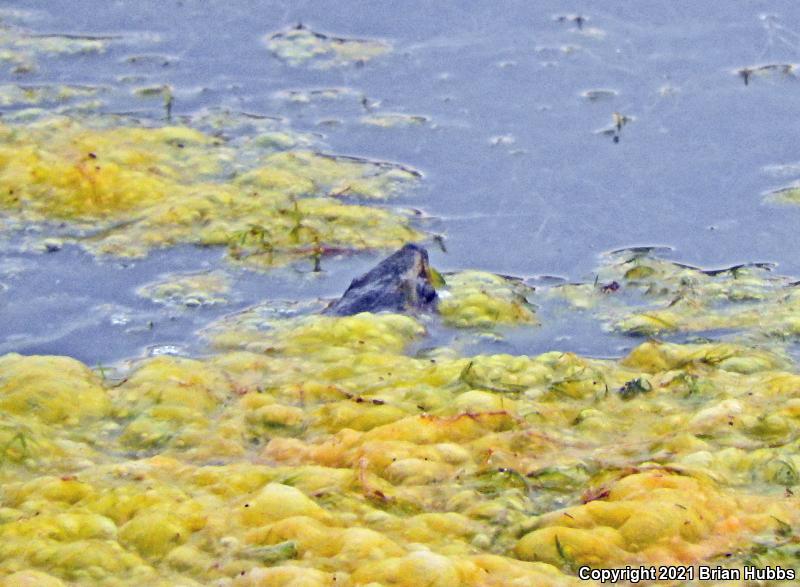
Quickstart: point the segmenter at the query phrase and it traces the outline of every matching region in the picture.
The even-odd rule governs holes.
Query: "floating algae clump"
[[[527,286],[512,279],[489,273],[474,271],[467,271],[447,276],[446,280],[448,296],[443,298],[439,305],[439,310],[446,324],[458,327],[469,327],[488,328],[498,325],[530,324],[537,321],[531,305],[525,297],[532,291]]]
[[[113,40],[109,37],[84,36],[80,35],[32,34],[16,26],[5,24],[0,24],[0,63],[8,64],[12,74],[26,74],[36,71],[40,58],[64,55],[96,54],[104,52]],[[24,13],[19,15],[26,19],[29,15]]]
[[[416,180],[417,173],[386,163],[324,155],[308,151],[271,152],[257,145],[257,141],[229,143],[191,128],[179,126],[148,128],[131,124],[80,124],[68,118],[47,118],[24,126],[0,125],[0,207],[13,218],[26,222],[56,220],[72,222],[74,239],[96,253],[130,256],[144,255],[150,249],[184,243],[227,246],[231,259],[262,266],[280,265],[300,258],[315,258],[341,251],[394,247],[423,237],[409,226],[408,218],[392,211],[348,204],[333,197],[340,195],[386,198]]]
[[[137,290],[137,294],[160,304],[191,307],[221,304],[227,303],[230,289],[230,281],[224,272],[217,271],[170,276],[160,281],[145,285]]]
[[[389,52],[392,46],[382,41],[336,37],[316,32],[302,25],[287,30],[272,34],[265,39],[267,47],[275,56],[289,64],[295,66],[308,63],[317,68],[327,68],[365,62]]]
[[[782,356],[730,343],[682,345],[647,341],[619,360],[590,359],[555,351],[531,357],[503,355],[412,357],[405,350],[425,332],[419,320],[396,314],[296,315],[274,311],[269,320],[246,313],[222,321],[207,333],[221,351],[203,361],[164,356],[137,363],[122,381],[102,380],[73,360],[3,356],[2,398],[15,407],[26,392],[42,409],[0,417],[0,567],[0,581],[40,580],[75,585],[202,585],[219,581],[232,585],[419,585],[577,585],[576,565],[695,564],[729,556],[731,565],[745,565],[746,556],[768,556],[792,566],[788,542],[800,522],[792,487],[800,483],[796,436],[800,430],[800,378]],[[63,417],[59,402],[74,392],[82,396]],[[624,396],[620,390],[646,386],[648,391]]]
[[[87,98],[96,96],[101,91],[98,87],[70,85],[26,85],[4,84],[0,86],[0,106],[38,105],[44,103],[51,103],[60,104],[78,98]]]
[[[611,328],[625,333],[651,336],[680,332],[743,331],[751,341],[792,338],[800,334],[800,322],[797,317],[800,306],[800,290],[791,279],[773,273],[771,265],[759,263],[707,270],[659,258],[649,249],[620,251],[606,256],[593,284],[568,284],[550,289],[551,297],[566,300],[572,307],[586,311],[607,324]]]
[[[360,121],[365,124],[381,128],[392,128],[424,125],[429,121],[425,116],[396,113],[386,113],[384,114],[376,114],[362,117]]]
[[[776,190],[768,194],[768,200],[781,203],[792,204],[796,204],[800,203],[800,187],[791,186],[789,187]]]

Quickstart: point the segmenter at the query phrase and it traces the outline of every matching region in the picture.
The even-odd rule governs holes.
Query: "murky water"
[[[800,275],[797,228],[800,209],[764,203],[764,193],[800,178],[800,154],[795,137],[800,136],[800,80],[795,74],[738,75],[740,67],[800,62],[800,6],[793,2],[539,2],[473,3],[468,11],[458,2],[406,2],[401,6],[363,2],[232,2],[186,0],[175,2],[25,2],[25,26],[40,33],[77,33],[118,36],[106,53],[44,59],[36,72],[3,80],[15,83],[57,82],[102,85],[105,110],[163,117],[162,101],[134,96],[134,87],[170,84],[175,90],[174,116],[189,115],[204,107],[224,107],[286,119],[295,129],[319,134],[330,151],[402,162],[424,172],[423,184],[397,204],[421,209],[436,219],[431,226],[446,237],[447,252],[432,250],[433,264],[443,270],[476,268],[528,277],[550,273],[573,279],[589,278],[599,252],[648,243],[671,246],[673,259],[713,267],[748,261],[772,261],[782,273]],[[196,271],[225,265],[217,251],[183,248],[156,253],[144,261],[96,261],[73,247],[47,255],[24,252],[12,236],[2,256],[0,351],[68,353],[94,365],[145,352],[201,352],[195,331],[214,318],[265,299],[332,297],[377,258],[371,256],[330,262],[319,277],[289,269],[266,274],[234,269],[234,290],[229,305],[180,310],[158,306],[136,296],[134,289],[166,272]],[[326,69],[291,67],[268,53],[263,36],[299,22],[328,34],[388,40],[394,51],[364,65]],[[532,352],[558,347],[596,355],[616,355],[634,343],[602,333],[599,325],[561,316],[535,331],[487,344],[505,352]],[[392,128],[371,127],[360,120],[367,114],[402,113],[426,117],[423,124]],[[296,103],[282,96],[288,89],[345,88],[338,99]],[[614,129],[614,112],[629,121]]]

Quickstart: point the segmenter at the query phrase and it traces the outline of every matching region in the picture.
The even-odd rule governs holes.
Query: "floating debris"
[[[158,98],[163,102],[164,112],[164,120],[168,122],[172,121],[172,111],[174,104],[174,91],[172,87],[168,85],[161,85],[159,86],[148,86],[136,88],[132,91],[134,95],[141,98]]]
[[[735,74],[741,78],[747,87],[754,77],[766,77],[773,76],[794,77],[798,65],[791,63],[779,63],[745,67],[735,70]]]
[[[618,96],[619,94],[616,90],[602,89],[594,89],[592,90],[588,90],[581,93],[581,97],[591,102],[596,102],[610,100]]]
[[[126,64],[137,66],[153,66],[162,68],[174,65],[178,61],[177,57],[159,54],[135,54],[123,58],[122,62]]]
[[[605,31],[596,27],[586,26],[590,19],[584,15],[578,14],[562,14],[553,16],[553,20],[560,23],[570,23],[574,25],[574,31],[582,35],[582,36],[597,39],[603,39],[606,35]]]
[[[489,139],[489,144],[494,147],[501,146],[508,146],[512,145],[516,143],[516,137],[507,133],[506,135],[500,135],[494,136]]]
[[[612,125],[606,128],[595,131],[598,134],[612,137],[613,142],[618,143],[620,139],[623,128],[629,123],[636,119],[632,117],[615,111],[612,116]]]
[[[588,20],[588,18],[582,15],[578,14],[560,14],[553,17],[554,21],[562,23],[571,23],[575,25],[581,31]]]

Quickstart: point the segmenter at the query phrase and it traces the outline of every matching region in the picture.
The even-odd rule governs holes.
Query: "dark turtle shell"
[[[363,312],[386,312],[435,311],[438,299],[432,280],[427,251],[423,247],[413,244],[407,244],[382,261],[367,273],[352,281],[350,285],[341,298],[327,307],[324,313],[341,316],[353,315]]]

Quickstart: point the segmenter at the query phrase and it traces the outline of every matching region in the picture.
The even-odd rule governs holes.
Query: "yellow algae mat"
[[[314,258],[333,252],[393,247],[424,237],[410,226],[408,216],[392,209],[351,205],[352,199],[383,200],[417,181],[419,174],[413,170],[383,162],[330,155],[299,146],[300,136],[261,129],[238,142],[222,139],[186,126],[148,128],[135,121],[107,117],[92,121],[46,116],[25,124],[0,124],[0,210],[18,222],[69,221],[81,229],[72,238],[99,255],[143,256],[148,250],[178,244],[225,245],[231,258],[254,266],[269,267],[304,258]],[[232,123],[232,115],[223,117],[227,129]]]
[[[124,380],[112,381],[69,357],[0,357],[0,585],[476,585],[564,585],[581,583],[574,575],[580,567],[607,568],[646,565],[786,565],[795,560],[798,507],[792,488],[798,481],[797,428],[800,415],[800,378],[780,356],[731,344],[679,345],[646,341],[621,360],[593,360],[555,351],[535,357],[498,355],[461,358],[445,352],[414,359],[402,350],[424,332],[421,323],[407,316],[362,314],[350,317],[311,316],[289,319],[236,346],[236,330],[212,333],[221,350],[205,360],[165,357],[142,360]]]

